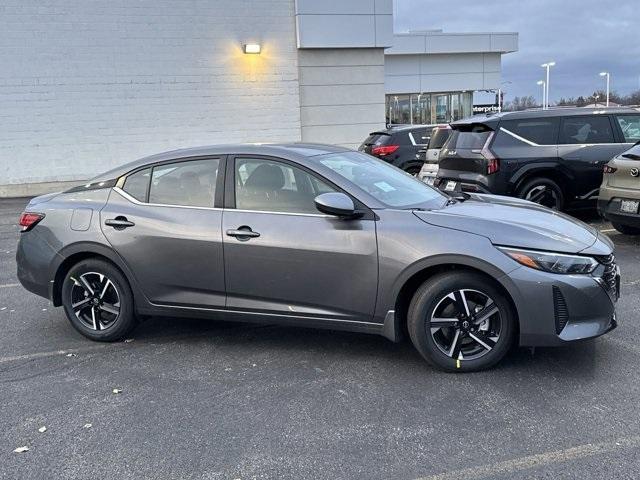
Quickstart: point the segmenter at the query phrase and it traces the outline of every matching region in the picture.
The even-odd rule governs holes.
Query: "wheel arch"
[[[55,307],[62,305],[62,300],[61,296],[63,279],[72,266],[83,260],[91,258],[103,260],[111,264],[119,270],[128,282],[134,296],[134,304],[137,304],[139,299],[145,298],[137,283],[133,274],[127,266],[117,254],[113,250],[106,246],[95,242],[79,242],[66,247],[59,254],[51,265],[49,278],[53,279],[50,285],[50,297]]]
[[[397,338],[407,333],[407,314],[409,305],[418,288],[427,280],[439,274],[447,272],[462,271],[480,274],[502,291],[509,302],[515,315],[516,333],[516,338],[519,338],[520,322],[520,315],[515,301],[516,295],[510,283],[506,278],[505,273],[493,265],[473,257],[441,256],[434,261],[419,262],[411,266],[404,272],[396,283],[394,291],[394,329]]]
[[[512,191],[514,195],[518,195],[520,190],[526,183],[535,178],[545,178],[553,181],[558,184],[562,191],[566,192],[565,197],[565,202],[569,202],[574,195],[572,186],[574,178],[559,165],[555,163],[547,163],[543,164],[534,164],[529,167],[525,167],[515,174],[512,181],[513,187]]]

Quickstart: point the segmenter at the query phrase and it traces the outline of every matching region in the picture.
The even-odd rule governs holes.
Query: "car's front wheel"
[[[88,338],[98,341],[115,341],[123,338],[137,325],[131,289],[126,279],[118,269],[108,262],[98,259],[87,259],[76,264],[69,270],[64,279],[62,287],[62,300],[66,315],[74,328]]]
[[[431,364],[443,370],[465,372],[482,370],[492,367],[501,360],[513,344],[515,333],[515,316],[510,303],[503,292],[489,279],[477,273],[459,271],[440,274],[426,281],[416,292],[410,304],[408,312],[408,329],[412,342],[421,355]]]
[[[623,234],[630,235],[640,235],[640,228],[635,227],[618,223],[616,222],[612,222],[612,226],[619,232]]]

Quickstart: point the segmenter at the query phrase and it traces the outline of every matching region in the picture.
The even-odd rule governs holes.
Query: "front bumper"
[[[569,342],[594,338],[609,332],[616,327],[615,304],[619,295],[619,272],[613,263],[615,271],[613,280],[609,275],[611,266],[600,265],[592,275],[561,275],[538,271],[527,267],[521,267],[507,275],[515,290],[512,294],[518,311],[520,328],[520,346],[559,346]]]

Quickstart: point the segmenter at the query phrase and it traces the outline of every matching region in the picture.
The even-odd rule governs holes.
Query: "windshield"
[[[404,172],[382,161],[368,155],[356,152],[345,152],[341,153],[318,156],[320,163],[343,177],[387,206],[395,208],[440,208],[446,203],[447,197],[434,188],[430,187]]]

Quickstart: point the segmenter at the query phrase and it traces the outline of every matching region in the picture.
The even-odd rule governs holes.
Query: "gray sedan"
[[[112,341],[125,337],[142,317],[153,316],[190,317],[286,324],[379,334],[398,342],[406,332],[421,355],[434,366],[450,371],[472,371],[494,366],[512,346],[551,346],[601,335],[616,327],[614,306],[619,293],[619,277],[610,240],[583,223],[527,201],[488,195],[445,195],[378,159],[343,148],[311,144],[231,145],[178,150],[148,157],[109,171],[81,187],[32,199],[20,220],[22,233],[17,253],[18,277],[25,288],[63,307],[72,326],[91,340]]]

